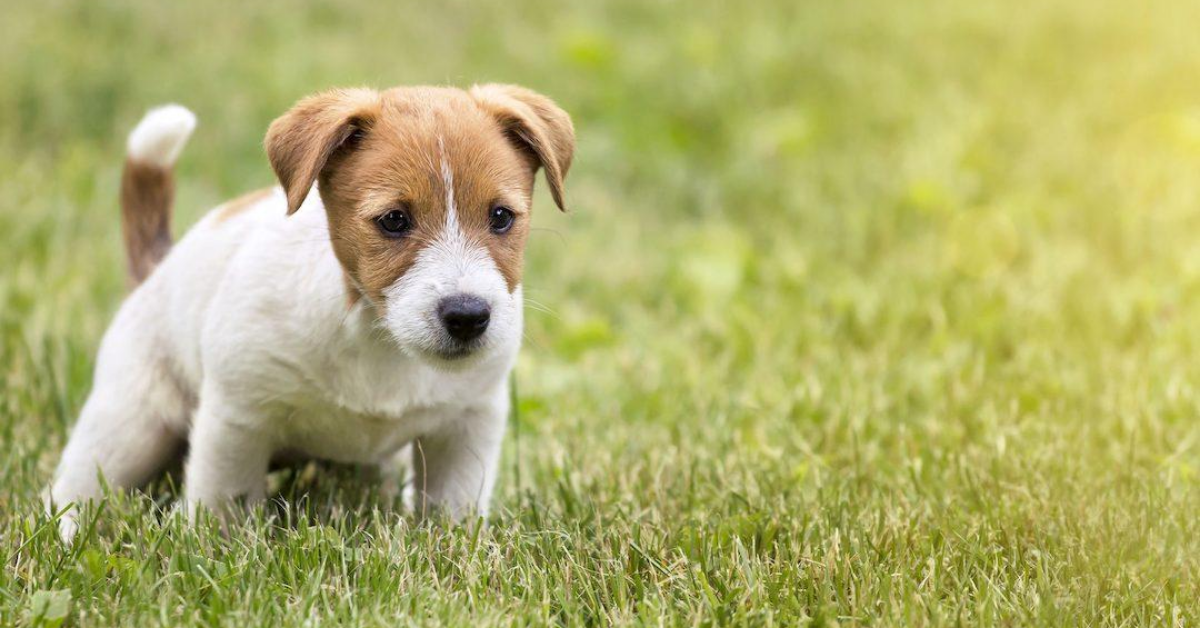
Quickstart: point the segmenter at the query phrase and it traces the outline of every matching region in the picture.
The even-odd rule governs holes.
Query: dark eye
[[[342,144],[343,147],[352,148],[357,146],[365,136],[365,132],[360,128],[356,128],[351,131]]]
[[[512,226],[515,220],[515,215],[513,211],[507,207],[503,206],[495,206],[489,212],[489,218],[490,228],[493,233],[500,234],[506,233]]]
[[[385,234],[394,237],[402,236],[412,228],[412,223],[407,213],[402,210],[396,209],[388,212],[377,219],[378,225]]]

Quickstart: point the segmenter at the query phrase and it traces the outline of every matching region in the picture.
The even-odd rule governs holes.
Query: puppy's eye
[[[355,147],[362,142],[366,132],[359,128],[355,128],[350,133],[343,142],[343,147]]]
[[[408,214],[402,210],[396,209],[388,212],[378,218],[377,222],[381,230],[387,235],[393,237],[397,237],[402,236],[412,229],[412,224],[411,220]]]
[[[511,228],[515,220],[515,215],[513,211],[507,207],[503,206],[495,206],[489,212],[489,217],[490,229],[493,233],[500,234],[508,232]]]

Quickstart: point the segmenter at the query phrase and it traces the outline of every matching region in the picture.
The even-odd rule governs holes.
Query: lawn
[[[9,2],[0,21],[0,547],[0,625],[100,626],[556,625],[1189,626],[1200,624],[1200,79],[1200,5],[1189,2],[839,2],[516,1],[508,3],[200,2]],[[89,388],[96,345],[125,292],[117,196],[124,136],[148,106],[175,100],[195,110],[201,123],[180,164],[175,226],[180,233],[213,204],[273,181],[260,144],[268,122],[301,96],[326,86],[517,81],[555,97],[574,117],[580,144],[567,184],[568,213],[559,215],[540,181],[526,271],[526,340],[493,517],[487,529],[416,525],[379,496],[365,470],[309,468],[274,474],[275,502],[223,537],[211,524],[190,528],[174,516],[171,483],[107,501],[75,546],[61,545],[37,501]]]

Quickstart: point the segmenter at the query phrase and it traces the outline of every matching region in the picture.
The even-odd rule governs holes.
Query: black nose
[[[487,328],[490,318],[490,309],[487,303],[478,297],[467,295],[457,295],[443,298],[438,305],[438,314],[449,335],[458,340],[464,342],[472,340],[482,335]]]

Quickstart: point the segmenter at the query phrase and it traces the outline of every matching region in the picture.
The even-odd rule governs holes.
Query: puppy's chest
[[[373,462],[416,438],[435,430],[462,415],[464,408],[480,402],[480,390],[478,381],[403,364],[345,360],[338,364],[329,364],[310,374],[308,387],[294,399],[285,428],[287,444],[313,456],[345,462]]]
[[[377,462],[412,440],[437,429],[446,421],[452,420],[455,414],[449,407],[411,408],[400,415],[384,415],[365,413],[327,403],[308,403],[293,408],[284,431],[286,448],[298,450],[312,457],[350,463],[366,463]]]
[[[333,406],[366,420],[396,420],[417,411],[471,400],[480,393],[478,383],[474,379],[438,372],[410,361],[379,358],[368,353],[348,352],[324,361],[309,376],[315,401]]]

